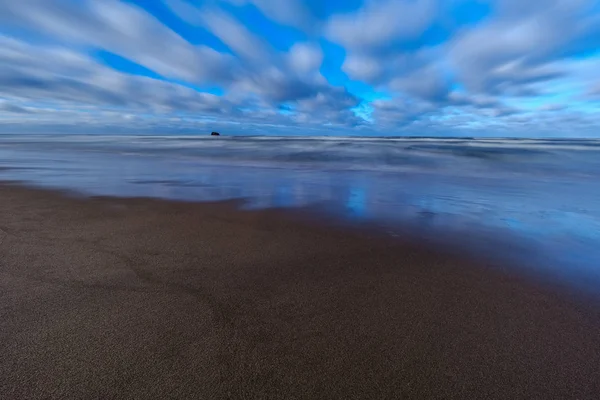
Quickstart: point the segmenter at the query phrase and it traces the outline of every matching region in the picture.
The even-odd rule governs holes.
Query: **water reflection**
[[[292,188],[289,184],[284,183],[280,183],[280,184],[276,186],[272,199],[272,206],[277,207],[291,207],[295,205],[295,201]]]
[[[366,218],[367,214],[366,192],[364,188],[352,187],[350,189],[348,198],[346,202],[346,208],[349,216],[359,218]]]

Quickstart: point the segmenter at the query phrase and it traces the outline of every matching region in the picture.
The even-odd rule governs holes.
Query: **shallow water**
[[[547,276],[595,285],[600,279],[600,140],[469,139],[399,138],[314,138],[76,135],[4,135],[0,136],[0,180],[18,180],[46,187],[78,190],[93,194],[125,196],[145,196],[191,200],[217,200],[245,198],[249,207],[296,207],[313,205],[336,216],[358,222],[366,221],[380,226],[392,235],[409,232],[424,238],[450,240],[492,257],[525,261]]]

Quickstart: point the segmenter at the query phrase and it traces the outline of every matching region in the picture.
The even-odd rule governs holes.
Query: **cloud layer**
[[[120,129],[127,130],[201,131],[216,126],[232,133],[378,135],[559,136],[600,136],[600,5],[594,0],[386,0],[340,1],[284,0],[155,0],[143,1],[0,0],[0,130]]]

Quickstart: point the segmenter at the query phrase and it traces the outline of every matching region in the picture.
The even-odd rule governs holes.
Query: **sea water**
[[[0,139],[0,180],[14,180],[44,187],[74,190],[95,195],[140,196],[203,201],[244,199],[249,208],[287,207],[292,208],[309,206],[351,222],[367,222],[392,235],[413,234],[428,239],[443,238],[481,253],[526,262],[540,272],[557,279],[584,282],[590,287],[600,283],[600,139],[513,139],[358,137],[227,137],[156,135],[51,135],[1,134]]]

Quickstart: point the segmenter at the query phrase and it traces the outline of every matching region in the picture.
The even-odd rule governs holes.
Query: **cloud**
[[[522,113],[520,109],[512,107],[493,97],[481,95],[471,95],[460,92],[453,91],[446,94],[445,98],[437,104],[423,100],[416,100],[408,96],[402,96],[389,99],[376,100],[371,103],[373,110],[372,116],[375,123],[379,126],[394,128],[402,132],[407,132],[414,135],[424,135],[419,130],[425,129],[429,132],[443,132],[456,134],[456,130],[465,129],[471,130],[474,125],[480,127],[497,125],[501,118]]]
[[[330,125],[355,126],[361,125],[364,121],[353,113],[350,109],[359,106],[360,100],[355,97],[342,88],[331,88],[322,90],[315,96],[298,101],[297,111],[298,113],[298,121],[304,123],[318,123]]]
[[[383,1],[367,0],[364,6],[355,13],[334,16],[329,20],[325,30],[326,37],[352,51],[378,52],[383,48],[392,46],[402,41],[407,41],[415,39],[427,29],[436,13],[435,1],[431,0],[416,0],[412,1],[400,0],[387,0]]]
[[[5,100],[0,99],[0,115],[1,117],[2,113],[23,114],[27,114],[31,113],[31,110],[27,108],[19,106],[20,105],[10,103]]]
[[[580,0],[571,1],[559,0],[520,2],[513,0],[498,1],[498,13],[495,17],[457,35],[449,45],[450,51],[449,57],[455,68],[460,79],[469,90],[477,92],[509,94],[520,86],[554,79],[565,73],[552,62],[562,57],[572,49],[577,41],[587,35],[593,27],[586,12],[590,5],[590,1]]]
[[[541,111],[545,111],[550,112],[560,111],[564,110],[568,108],[566,105],[562,104],[546,104],[539,107],[540,112]]]
[[[323,60],[323,54],[321,50],[317,45],[308,43],[295,43],[289,51],[287,57],[288,68],[297,73],[303,75],[308,75],[318,71],[322,64]]]
[[[491,96],[485,95],[470,95],[465,93],[457,92],[451,92],[448,96],[449,102],[451,105],[458,106],[471,106],[477,108],[493,108],[501,106],[500,101],[496,98]]]
[[[600,52],[600,8],[595,0],[360,0],[348,2],[320,2],[312,0],[162,0],[165,7],[148,7],[149,2],[108,0],[0,0],[0,123],[58,123],[62,118],[102,127],[102,117],[117,125],[193,129],[194,124],[232,124],[242,131],[281,131],[287,129],[338,132],[383,132],[391,134],[503,134],[519,132],[526,134],[551,134],[551,129],[592,131],[598,119]],[[566,110],[555,105],[570,104]]]
[[[386,71],[383,63],[375,57],[353,54],[349,54],[342,67],[344,72],[354,79],[361,80],[367,82],[379,82]]]
[[[265,80],[252,83],[256,85],[243,92],[222,96],[199,92],[188,87],[162,80],[122,73],[100,64],[90,58],[61,47],[48,47],[36,46],[0,35],[0,91],[7,99],[0,103],[4,112],[27,112],[38,108],[46,113],[51,109],[69,110],[73,113],[85,113],[114,112],[123,115],[153,117],[159,116],[235,122],[294,125],[300,121],[311,126],[327,122],[336,125],[354,125],[359,123],[349,109],[357,104],[358,100],[342,88],[332,88],[325,84],[310,84],[289,80],[285,76],[265,72],[256,76]],[[295,103],[294,111],[285,116],[278,113],[278,103],[284,101]],[[43,65],[39,63],[40,56],[46,61]]]
[[[96,47],[115,53],[138,63],[164,76],[198,82],[225,81],[229,68],[229,57],[206,46],[193,46],[142,9],[131,4],[113,0],[72,2],[68,0],[25,0],[16,2],[4,0],[0,5],[0,20],[3,24],[33,27],[47,35],[70,43]]]
[[[394,100],[373,102],[373,119],[376,123],[403,127],[421,125],[428,121],[427,129],[470,118],[472,123],[452,126],[457,127],[496,125],[507,117],[527,112],[511,99],[564,95],[590,85],[589,71],[598,70],[592,66],[584,66],[585,62],[571,60],[572,56],[600,48],[600,21],[597,12],[592,12],[593,1],[583,0],[570,1],[558,0],[521,2],[516,0],[491,0],[487,2],[493,12],[465,25],[448,23],[447,3],[428,1],[382,1],[366,1],[364,6],[355,12],[332,18],[328,23],[326,33],[329,39],[344,46],[348,53],[342,68],[350,78],[360,80],[392,96]],[[431,30],[445,25],[445,40],[432,41],[428,39]],[[455,5],[469,3],[458,0]]]
[[[268,63],[273,59],[273,55],[271,51],[263,41],[259,39],[246,28],[224,12],[214,8],[206,8],[198,11],[201,17],[199,23],[204,26],[216,36],[236,54],[247,62],[262,64]]]
[[[312,31],[317,28],[319,24],[312,15],[302,0],[222,0],[239,6],[249,4],[256,6],[264,15],[283,25],[288,25],[306,31]]]
[[[413,124],[421,118],[425,118],[436,109],[429,104],[422,102],[416,102],[410,101],[405,98],[396,98],[392,99],[384,99],[372,101],[373,112],[372,116],[376,124],[386,127],[405,128]]]
[[[214,0],[208,4],[211,6],[217,6],[221,3],[242,7],[250,5],[255,7],[267,17],[282,25],[291,26],[306,32],[313,32],[318,28],[320,24],[302,0]],[[203,9],[199,8],[196,2],[189,0],[163,0],[174,13],[187,22],[193,24],[200,24],[206,19],[203,13]]]
[[[190,24],[198,25],[203,24],[204,18],[200,9],[195,5],[186,0],[164,0],[164,2],[171,10],[175,14],[180,18]]]
[[[80,45],[107,50],[146,67],[165,77],[189,82],[218,84],[226,90],[225,96],[220,97],[161,80],[126,74],[101,66],[82,54],[63,47],[35,47],[12,40],[13,49],[20,55],[12,58],[6,51],[0,55],[5,57],[4,67],[0,69],[0,85],[10,94],[32,101],[38,99],[97,105],[101,107],[145,108],[155,112],[202,112],[212,115],[222,113],[252,119],[274,118],[281,103],[295,104],[294,111],[281,118],[289,123],[300,117],[303,108],[312,102],[317,103],[327,99],[327,104],[340,98],[332,93],[342,92],[346,97],[354,98],[345,89],[331,87],[318,71],[324,56],[316,43],[296,43],[286,52],[277,52],[266,42],[251,32],[230,14],[214,5],[199,9],[189,2],[168,1],[176,14],[188,16],[187,21],[205,27],[231,49],[233,55],[221,53],[208,47],[192,45],[143,9],[131,4],[112,0],[99,2],[85,1],[75,4],[66,0],[58,0],[52,3],[38,0],[25,0],[19,3],[1,2],[0,7],[5,22],[15,26],[28,27],[55,38],[67,46]],[[352,112],[342,106],[332,106],[322,109],[332,123],[351,121]],[[286,15],[278,5],[273,12],[285,21]],[[49,61],[49,65],[40,65],[39,54]],[[262,10],[268,2],[257,1],[256,5]],[[314,110],[314,120],[319,119],[319,110]]]
[[[419,99],[423,99],[435,103],[446,101],[450,89],[448,82],[444,80],[441,73],[435,64],[430,64],[415,70],[403,76],[392,79],[389,84],[392,89],[401,91]]]
[[[419,99],[435,102],[441,101],[447,95],[449,82],[444,78],[440,60],[445,56],[438,47],[415,44],[422,40],[425,33],[438,18],[441,10],[439,2],[435,0],[395,1],[391,0],[379,1],[372,0],[365,2],[364,6],[353,13],[336,16],[329,21],[325,33],[329,39],[344,46],[349,53],[341,69],[351,77],[375,86],[380,90],[407,93]]]
[[[328,98],[327,104],[339,99],[341,101],[351,97],[350,108],[359,102],[344,89],[331,87],[319,72],[323,59],[321,48],[314,42],[297,42],[286,52],[277,52],[266,42],[251,32],[238,21],[224,11],[213,6],[197,10],[201,17],[195,21],[209,30],[231,49],[240,59],[228,87],[231,92],[239,92],[257,96],[276,107],[278,103],[303,102],[294,109],[299,111],[308,104],[321,102]],[[351,112],[341,102],[339,106],[334,108],[342,114],[346,114],[344,118],[331,115],[335,112],[331,106],[327,108],[331,121],[341,121],[348,120],[347,114]],[[259,5],[264,5],[269,2],[254,2]]]
[[[598,97],[600,98],[600,83],[597,84],[589,90],[589,94],[593,96]]]
[[[138,112],[146,112],[169,113],[173,112],[188,113],[200,112],[211,115],[233,112],[234,106],[225,99],[208,93],[201,93],[183,86],[155,79],[121,73],[96,63],[93,59],[60,47],[50,48],[35,46],[13,39],[0,36],[0,62],[3,66],[0,70],[0,89],[3,94],[18,101],[36,103],[49,101],[58,105],[76,107],[85,105],[97,107],[101,109],[118,107]],[[43,64],[39,63],[40,58],[44,60]]]

